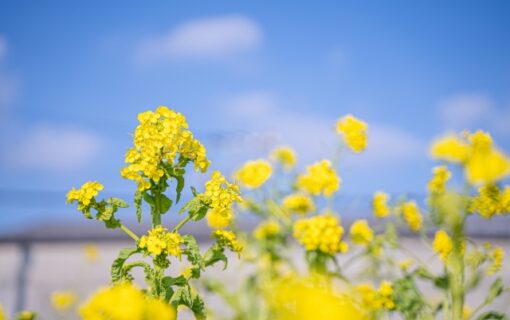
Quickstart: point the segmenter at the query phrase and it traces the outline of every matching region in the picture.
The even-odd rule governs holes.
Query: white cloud
[[[61,172],[65,172],[81,168],[92,161],[98,153],[101,147],[101,140],[93,134],[71,127],[40,125],[29,130],[16,144],[12,146],[9,154],[8,163],[11,167],[18,169],[33,169],[41,171]]]
[[[246,130],[256,132],[252,136],[260,139],[245,142],[249,149],[268,150],[279,144],[286,144],[295,148],[299,155],[301,164],[309,163],[326,157],[331,158],[338,148],[340,137],[333,131],[336,119],[326,118],[313,113],[298,112],[281,108],[275,96],[267,92],[254,92],[238,95],[230,98],[224,104],[224,111],[230,118],[230,125],[235,125]],[[345,165],[349,167],[378,167],[382,165],[393,165],[414,160],[424,156],[426,149],[425,144],[416,137],[397,127],[375,123],[369,123],[369,145],[366,151],[358,155],[353,156],[349,155],[345,156]],[[253,144],[258,142],[264,145],[258,147]]]
[[[257,48],[261,44],[263,36],[261,29],[257,23],[248,17],[241,15],[228,15],[226,16],[212,17],[194,20],[182,24],[171,30],[168,34],[148,40],[139,47],[139,56],[142,61],[150,61],[177,58],[189,58],[204,59],[229,57],[233,54],[245,51],[249,51]]]
[[[493,110],[493,103],[489,97],[483,94],[471,93],[467,94],[465,93],[451,96],[439,103],[439,113],[445,125],[450,129],[460,129],[467,128],[487,120]]]

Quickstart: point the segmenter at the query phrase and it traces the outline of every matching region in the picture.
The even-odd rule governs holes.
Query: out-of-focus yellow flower
[[[51,298],[52,307],[58,311],[66,311],[70,309],[77,301],[78,297],[77,296],[74,292],[70,291],[57,291],[52,293]]]
[[[362,151],[366,148],[367,144],[367,124],[351,115],[346,115],[337,121],[337,133],[341,134],[345,143],[353,152],[358,153]]]
[[[471,319],[472,313],[473,313],[473,309],[469,306],[468,305],[464,305],[463,312],[463,320],[467,320]]]
[[[487,272],[488,275],[493,275],[498,272],[501,268],[502,267],[505,253],[504,249],[500,247],[495,247],[489,254],[489,260],[491,261],[491,265],[488,267]]]
[[[431,193],[439,194],[444,192],[446,188],[446,184],[448,180],[449,180],[451,176],[451,172],[448,170],[446,166],[438,166],[434,168],[433,169],[433,176],[431,180],[429,181],[428,186],[428,191]]]
[[[393,288],[390,282],[382,281],[378,290],[377,290],[370,284],[360,284],[355,287],[356,292],[361,296],[362,305],[365,310],[377,311],[383,309],[390,310],[394,308],[395,304],[392,297],[393,293]]]
[[[436,140],[433,144],[431,148],[431,154],[435,159],[447,161],[455,163],[464,163],[467,159],[469,150],[469,146],[466,142],[454,135],[449,135]]]
[[[177,233],[173,232],[169,232],[165,227],[159,225],[148,231],[148,235],[143,235],[140,239],[138,246],[140,248],[146,250],[146,252],[154,256],[157,256],[162,254],[180,257],[182,253],[180,245],[184,242],[181,236]]]
[[[140,191],[150,188],[150,181],[157,182],[165,173],[162,163],[166,163],[173,164],[179,156],[189,160],[194,163],[195,170],[205,172],[210,163],[206,156],[206,149],[199,141],[195,139],[189,129],[185,118],[182,114],[169,109],[165,106],[159,106],[155,112],[151,111],[142,112],[138,116],[139,124],[135,130],[133,137],[133,141],[134,147],[127,151],[125,157],[125,161],[129,165],[121,170],[122,177],[136,182]]]
[[[399,263],[399,267],[402,271],[407,272],[410,268],[415,262],[414,259],[410,258],[405,258],[407,259],[400,260]]]
[[[83,246],[83,250],[85,255],[86,260],[91,263],[92,263],[96,262],[99,258],[99,251],[96,245],[92,244],[87,244]]]
[[[145,296],[139,289],[128,283],[124,283],[108,288],[102,289],[95,293],[86,303],[82,305],[79,311],[81,317],[85,320],[145,320],[149,319],[154,320],[175,320],[175,311],[171,306],[158,299]]]
[[[238,252],[242,251],[243,247],[239,241],[238,240],[234,232],[230,231],[220,230],[215,230],[212,234],[212,235],[217,241],[219,245],[227,247],[232,251],[234,252]]]
[[[281,228],[279,224],[277,222],[269,220],[269,221],[262,222],[254,231],[253,234],[255,238],[260,240],[274,237],[277,235],[281,232]]]
[[[497,184],[490,184],[482,186],[478,190],[479,194],[472,199],[469,208],[469,212],[477,212],[483,217],[487,219],[493,218],[491,216],[498,215],[508,213],[510,212],[510,187],[507,186],[502,192]]]
[[[315,211],[315,205],[313,201],[309,196],[300,193],[296,193],[287,196],[284,198],[282,203],[283,207],[291,213],[294,213],[304,215],[311,212]]]
[[[229,226],[233,218],[232,204],[235,202],[242,202],[239,187],[235,184],[229,183],[223,175],[218,171],[214,171],[211,178],[205,185],[206,190],[204,194],[205,198],[209,203],[210,209],[207,214],[207,221],[209,226],[213,228],[223,228]]]
[[[84,206],[88,206],[91,202],[94,197],[103,189],[103,185],[98,182],[94,181],[88,181],[81,186],[80,189],[76,189],[73,187],[67,194],[67,202],[71,203],[78,202],[78,204]]]
[[[419,231],[422,225],[422,216],[420,211],[415,201],[408,201],[403,204],[401,208],[402,214],[410,229],[415,232]]]
[[[367,320],[369,319],[357,301],[354,300],[350,295],[343,293],[336,293],[332,290],[324,286],[317,285],[313,281],[305,279],[286,279],[277,285],[270,298],[270,303],[274,305],[277,320],[307,320],[314,319],[329,320],[346,319]]]
[[[37,316],[37,314],[36,313],[31,311],[25,311],[27,310],[19,312],[16,316],[16,320],[35,320]]]
[[[3,307],[0,303],[0,320],[6,320],[6,316],[4,310],[3,311]]]
[[[311,251],[318,250],[324,253],[332,255],[339,252],[346,252],[348,249],[348,245],[341,239],[344,233],[344,230],[339,221],[335,216],[329,215],[321,215],[306,219],[301,219],[295,222],[293,230],[293,235],[301,245],[302,244],[307,251]]]
[[[374,216],[378,218],[383,218],[388,216],[390,212],[390,209],[388,205],[389,195],[383,192],[378,191],[374,195],[372,201],[372,205]]]
[[[510,174],[510,160],[500,151],[493,146],[492,138],[489,134],[480,130],[468,136],[470,143],[470,153],[465,168],[466,179],[472,184],[477,185],[491,184],[501,180]]]
[[[294,150],[292,148],[284,146],[280,146],[273,150],[271,154],[271,158],[278,162],[282,165],[284,169],[288,170],[294,167],[296,163],[296,154]]]
[[[373,240],[374,236],[373,232],[368,223],[367,220],[357,220],[351,225],[350,230],[350,236],[353,243],[358,245],[367,246]]]
[[[251,188],[258,188],[264,184],[270,177],[272,173],[272,168],[270,163],[262,159],[258,159],[260,160],[249,161],[244,164],[240,169],[238,169],[234,175],[236,180],[241,184],[246,187]]]
[[[332,166],[330,161],[326,160],[322,160],[307,167],[307,172],[299,176],[296,183],[298,188],[314,195],[319,195],[322,193],[327,197],[329,197],[340,188],[340,180]]]
[[[439,254],[440,259],[444,262],[446,262],[449,256],[453,249],[453,244],[451,239],[449,235],[443,230],[440,230],[436,232],[435,237],[433,243],[433,248],[435,252]]]

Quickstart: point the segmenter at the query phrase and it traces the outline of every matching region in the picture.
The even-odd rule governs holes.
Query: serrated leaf
[[[153,197],[146,192],[143,192],[143,198],[149,205],[154,206],[155,201]]]
[[[187,257],[187,259],[192,265],[197,266],[202,269],[203,267],[203,259],[200,253],[199,245],[198,244],[195,238],[191,235],[184,235],[183,238],[184,244],[185,246],[184,253]]]
[[[142,219],[142,192],[138,191],[135,194],[134,200],[134,204],[136,209],[136,214],[138,223],[140,224]]]
[[[195,189],[192,185],[190,188],[192,193],[194,197],[198,196],[199,193],[197,192],[196,187]]]
[[[162,282],[166,287],[171,286],[184,286],[187,284],[187,280],[183,275],[176,277],[167,276],[162,279]]]
[[[497,297],[502,294],[503,290],[504,290],[504,286],[503,282],[501,278],[498,278],[492,283],[487,296],[485,300],[485,304],[490,304]]]
[[[189,308],[191,308],[192,304],[192,299],[190,291],[188,286],[184,286],[186,287],[179,287],[175,289],[171,298],[169,302],[176,308],[176,310],[179,305],[184,305],[188,307]]]
[[[493,311],[489,311],[482,314],[475,319],[480,320],[507,320],[508,318],[506,315],[498,312]]]
[[[123,280],[124,279],[124,275],[123,268],[124,264],[129,257],[138,252],[138,248],[125,248],[120,250],[118,257],[113,261],[110,271],[111,275],[111,279],[113,283],[117,283]]]
[[[126,208],[130,206],[122,199],[113,197],[108,199],[107,198],[106,202],[111,205],[114,206],[121,208]]]
[[[180,175],[175,177],[177,181],[176,192],[176,202],[177,204],[180,200],[182,191],[185,185],[185,181],[183,175]]]
[[[193,298],[192,303],[191,309],[194,315],[197,320],[201,320],[206,319],[206,313],[204,301],[202,299],[198,294],[195,294]]]
[[[204,255],[204,263],[206,267],[211,266],[220,261],[224,263],[223,271],[227,268],[228,264],[228,260],[224,253],[224,249],[220,246],[214,245],[214,246],[207,250],[205,254]]]
[[[160,200],[159,204],[160,204],[159,210],[160,208],[160,213],[161,215],[167,212],[170,208],[173,202],[172,200],[168,198],[165,194],[161,194],[160,196]]]
[[[198,197],[194,197],[194,198],[187,202],[178,212],[178,214],[181,214],[187,211],[188,213],[189,211],[189,215],[192,216],[194,212],[198,211],[203,204],[202,203],[200,198]]]

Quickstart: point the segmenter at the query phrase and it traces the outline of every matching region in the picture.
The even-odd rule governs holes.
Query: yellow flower
[[[99,258],[99,252],[98,247],[92,244],[87,244],[85,245],[84,245],[83,249],[85,256],[86,260],[91,263],[92,263],[96,262]]]
[[[38,315],[34,312],[25,310],[26,311],[22,311],[17,314],[16,317],[17,320],[35,320],[37,316]]]
[[[434,168],[433,169],[433,178],[429,181],[428,186],[428,188],[429,192],[439,194],[444,192],[446,188],[446,184],[448,180],[449,180],[451,176],[451,172],[444,166],[438,166]]]
[[[143,235],[140,239],[138,246],[139,248],[143,249],[148,253],[154,256],[157,256],[162,254],[180,257],[182,253],[180,245],[184,242],[182,238],[178,233],[170,232],[164,227],[159,225],[148,231],[148,235]]]
[[[402,271],[407,272],[411,266],[415,263],[414,259],[410,258],[406,258],[408,259],[404,259],[400,261],[399,262],[399,267]]]
[[[294,150],[292,148],[284,146],[280,146],[273,150],[271,154],[271,158],[278,162],[282,165],[284,169],[288,170],[292,168],[293,168],[296,163],[296,154]]]
[[[488,267],[487,272],[488,275],[493,275],[499,271],[503,265],[503,263],[505,252],[502,247],[495,247],[489,254],[489,260],[491,261],[491,265]]]
[[[300,214],[303,215],[315,211],[315,205],[312,199],[307,196],[302,194],[296,193],[297,194],[292,194],[284,198],[282,204],[285,209],[292,213]]]
[[[6,318],[3,308],[3,307],[0,303],[0,320],[6,320]]]
[[[407,223],[410,229],[415,232],[419,231],[421,227],[422,223],[422,216],[416,202],[412,201],[407,201],[409,202],[405,202],[402,206],[401,209],[404,219]]]
[[[335,171],[332,167],[330,161],[326,160],[322,160],[313,164],[313,165],[307,167],[307,173],[300,175],[297,179],[297,187],[300,189],[310,193],[313,195],[319,195],[322,193],[327,197],[329,197],[340,188],[340,180]]]
[[[449,255],[453,249],[453,245],[452,241],[450,237],[445,231],[441,230],[440,230],[436,232],[433,244],[433,248],[435,252],[439,254],[440,258],[443,262],[446,262]]]
[[[503,191],[495,184],[488,184],[483,186],[478,189],[479,194],[472,199],[469,208],[469,212],[478,212],[483,218],[489,219],[493,216],[502,214],[510,212],[510,187],[507,186]]]
[[[324,253],[332,255],[339,252],[346,252],[348,249],[348,245],[341,239],[344,233],[344,230],[339,221],[335,216],[329,215],[323,215],[305,219],[301,219],[295,222],[293,230],[294,238],[308,251],[313,251],[318,250]]]
[[[358,153],[362,151],[366,148],[367,144],[367,129],[368,127],[366,123],[356,118],[351,115],[347,115],[337,121],[337,133],[342,135],[345,143],[353,152]]]
[[[239,182],[246,187],[251,188],[258,188],[266,182],[270,177],[272,173],[272,168],[269,162],[265,160],[259,159],[260,160],[250,161],[246,162],[234,175]]]
[[[70,291],[57,291],[52,293],[51,297],[51,301],[53,308],[59,311],[65,311],[70,309],[77,301],[77,297],[75,293]]]
[[[125,156],[125,160],[128,165],[120,171],[123,178],[135,181],[138,185],[138,190],[142,191],[150,188],[150,180],[157,183],[165,173],[163,163],[174,164],[178,158],[184,158],[194,163],[195,170],[205,172],[210,163],[206,156],[206,151],[204,146],[197,140],[193,136],[183,115],[167,108],[164,106],[159,106],[155,112],[151,111],[144,112],[139,114],[138,119],[140,123],[135,130],[133,137],[133,141],[134,147],[128,150]]]
[[[375,217],[379,218],[383,218],[388,216],[390,212],[390,208],[389,208],[387,203],[389,199],[389,195],[383,192],[376,192],[373,197],[372,204],[373,212]]]
[[[103,190],[103,185],[98,182],[94,181],[89,181],[85,183],[77,190],[73,187],[67,194],[67,202],[71,203],[78,202],[78,204],[84,206],[88,206],[91,202],[94,197],[98,195],[99,191]]]
[[[84,304],[80,308],[79,313],[83,320],[145,320],[149,319],[154,320],[174,320],[176,316],[173,307],[158,299],[146,296],[138,289],[129,283],[124,283],[108,288],[102,289],[97,292]]]
[[[351,239],[353,243],[359,245],[366,246],[373,240],[374,236],[373,232],[369,225],[368,224],[367,220],[357,220],[351,225],[350,232]]]
[[[431,153],[434,158],[438,160],[442,160],[451,162],[456,163],[463,163],[467,160],[469,148],[468,144],[464,141],[454,135],[449,135],[435,141],[431,148]]]
[[[356,286],[355,290],[361,297],[362,305],[365,310],[377,311],[383,309],[392,310],[395,306],[394,302],[392,298],[393,293],[393,289],[391,283],[386,281],[382,281],[378,290],[377,290],[370,284],[361,284]]]
[[[274,237],[280,233],[281,229],[280,225],[277,222],[269,220],[271,221],[266,221],[262,223],[254,230],[253,234],[255,238],[261,240],[270,238]]]
[[[210,209],[207,214],[208,225],[214,228],[223,228],[229,226],[233,218],[232,204],[235,202],[242,202],[239,187],[235,184],[229,183],[223,175],[218,171],[214,171],[211,178],[205,185],[205,191],[204,196],[206,201],[208,201]]]
[[[243,247],[241,243],[238,240],[235,234],[231,231],[219,230],[215,230],[212,234],[212,235],[217,241],[221,246],[225,246],[229,248],[230,250],[234,252],[238,252],[242,251]]]

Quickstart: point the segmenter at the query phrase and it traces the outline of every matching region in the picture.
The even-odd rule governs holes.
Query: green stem
[[[124,225],[122,223],[120,226],[121,230],[125,232],[128,235],[135,241],[137,242],[139,241],[139,237],[132,231]]]
[[[187,216],[187,217],[177,224],[173,230],[173,232],[176,232],[182,228],[187,222],[191,220],[191,216]]]
[[[159,225],[161,225],[161,216],[160,195],[161,195],[158,184],[153,190],[154,204],[154,206],[152,212],[151,210],[152,226],[153,228]]]

